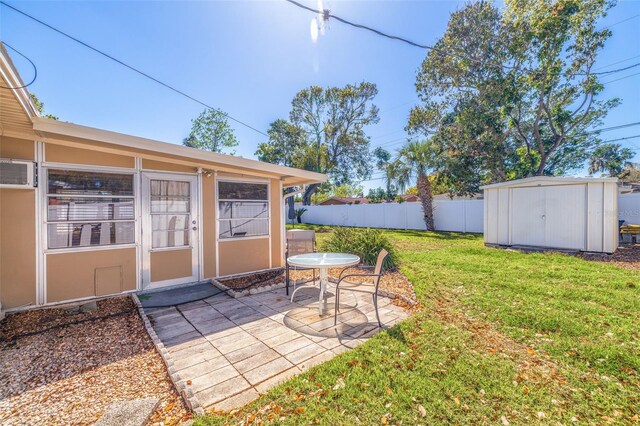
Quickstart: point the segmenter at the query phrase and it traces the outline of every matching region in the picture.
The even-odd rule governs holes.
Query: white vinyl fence
[[[423,218],[422,208],[420,202],[406,202],[401,204],[395,203],[344,205],[314,206],[303,206],[296,203],[296,208],[304,207],[308,210],[302,216],[303,223],[323,225],[366,227],[377,228],[426,230]],[[444,231],[478,233],[483,233],[484,215],[483,200],[435,200],[434,205],[434,213],[435,227],[437,231]],[[631,223],[640,224],[640,194],[619,195],[619,219]]]
[[[640,224],[640,193],[634,193],[630,194],[620,195],[618,199],[618,215],[619,219],[624,221],[630,224]]]
[[[302,222],[312,224],[397,229],[405,229],[426,230],[421,203],[417,202],[399,203],[315,206],[304,206],[308,211],[303,214]],[[436,230],[444,231],[483,233],[483,200],[436,200],[434,204],[434,217]],[[296,203],[296,208],[304,207]]]

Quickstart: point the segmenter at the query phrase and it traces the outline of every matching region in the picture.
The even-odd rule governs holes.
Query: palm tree
[[[592,175],[598,172],[607,172],[612,177],[620,175],[625,168],[630,164],[629,161],[634,155],[633,151],[628,148],[623,148],[618,144],[604,144],[596,148],[590,157],[588,171]]]
[[[426,141],[408,141],[398,152],[396,159],[390,165],[390,174],[393,178],[393,181],[403,193],[415,178],[419,197],[421,201],[424,213],[424,219],[428,230],[434,230],[433,199],[432,189],[428,174],[435,164],[435,154],[431,145]]]

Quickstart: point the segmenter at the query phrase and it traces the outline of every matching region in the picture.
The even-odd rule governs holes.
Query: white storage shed
[[[618,248],[618,199],[617,178],[576,178],[554,177],[533,177],[484,186],[484,240],[486,245],[520,246],[577,250],[581,251],[613,253]]]

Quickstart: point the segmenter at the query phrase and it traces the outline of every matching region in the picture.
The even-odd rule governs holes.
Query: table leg
[[[319,315],[323,315],[325,311],[326,307],[326,302],[325,293],[328,280],[328,268],[321,268],[319,274],[319,285],[320,289],[319,298]]]

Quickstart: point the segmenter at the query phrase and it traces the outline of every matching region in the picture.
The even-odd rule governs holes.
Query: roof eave
[[[224,154],[211,152],[179,145],[115,132],[39,117],[33,117],[33,124],[34,130],[46,134],[65,136],[112,144],[129,148],[152,151],[168,155],[173,155],[190,159],[195,163],[202,162],[215,163],[226,166],[243,168],[253,170],[280,177],[284,184],[292,184],[299,185],[326,182],[327,176],[323,174],[302,170]]]

